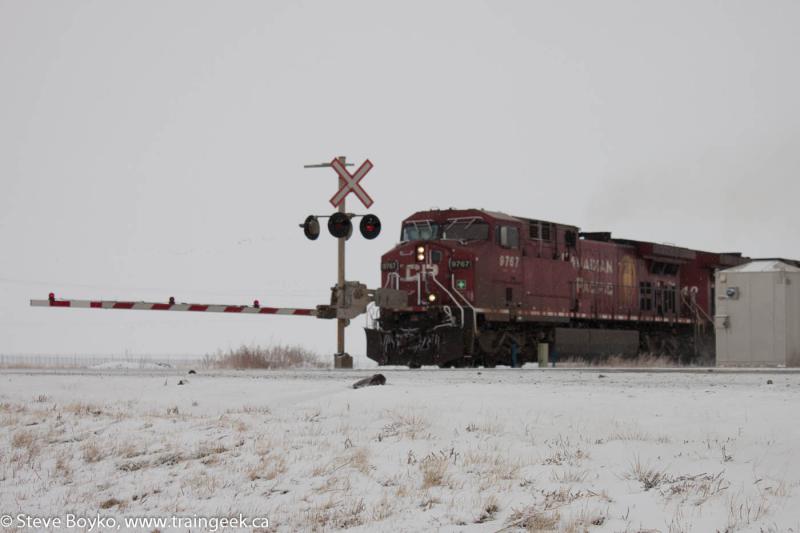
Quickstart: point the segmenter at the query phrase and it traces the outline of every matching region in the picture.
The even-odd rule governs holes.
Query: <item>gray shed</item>
[[[716,272],[715,302],[716,366],[779,366],[800,367],[800,270],[794,261],[770,259],[754,261]]]

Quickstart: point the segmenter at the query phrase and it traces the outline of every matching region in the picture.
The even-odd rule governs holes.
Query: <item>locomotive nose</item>
[[[472,270],[475,263],[473,254],[469,250],[459,246],[453,247],[435,243],[418,244],[415,250],[418,256],[424,256],[426,260],[419,265],[419,272],[423,282],[419,284],[419,301],[432,305],[453,305],[460,306],[465,304],[465,300],[472,300],[474,276]]]
[[[409,296],[408,306],[464,305],[464,298],[471,300],[472,278],[471,269],[474,264],[473,254],[459,248],[455,248],[429,241],[415,241],[406,243],[382,257],[382,286],[404,290]]]

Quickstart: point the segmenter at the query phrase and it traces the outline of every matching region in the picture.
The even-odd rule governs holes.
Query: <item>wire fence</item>
[[[188,356],[140,356],[118,355],[37,355],[0,354],[0,368],[14,369],[37,368],[96,368],[155,369],[183,368],[202,365],[205,358],[194,355]]]

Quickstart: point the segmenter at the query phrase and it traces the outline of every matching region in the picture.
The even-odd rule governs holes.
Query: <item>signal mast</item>
[[[353,191],[368,209],[373,203],[371,197],[359,185],[360,180],[369,172],[373,166],[370,160],[366,160],[352,176],[345,168],[354,165],[346,163],[346,156],[340,156],[329,163],[304,165],[304,168],[335,168],[339,178],[339,188],[330,201],[339,210],[328,218],[328,231],[338,240],[337,283],[332,300],[340,310],[346,306],[346,283],[345,279],[346,249],[346,242],[352,234],[352,218],[357,215],[346,212],[346,195]],[[337,310],[337,347],[334,356],[334,368],[353,368],[353,359],[345,350],[345,329],[349,322],[348,318],[341,317]],[[381,227],[380,219],[371,213],[363,216],[360,225],[360,231],[364,238],[372,240],[379,235]],[[319,216],[309,215],[301,226],[306,237],[316,241],[320,232]]]

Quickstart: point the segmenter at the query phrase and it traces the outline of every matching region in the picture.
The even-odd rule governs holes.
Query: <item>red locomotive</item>
[[[716,268],[734,266],[747,260],[737,253],[719,254],[654,243],[613,238],[609,232],[584,233],[574,226],[475,209],[449,209],[417,212],[403,221],[400,243],[381,257],[382,286],[408,293],[406,305],[381,306],[373,327],[367,328],[367,356],[383,365],[493,366],[498,363],[514,366],[537,360],[537,343],[548,342],[552,348],[551,357],[600,357],[614,354],[633,356],[640,352],[667,354],[687,360],[712,347],[713,275]]]

